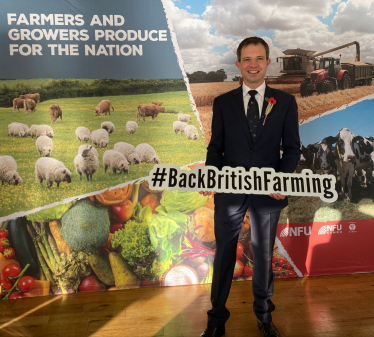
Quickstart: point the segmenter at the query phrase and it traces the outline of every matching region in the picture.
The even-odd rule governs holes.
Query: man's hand
[[[217,193],[215,192],[210,192],[204,191],[200,191],[199,194],[201,194],[205,196],[209,195],[213,195]]]
[[[269,194],[269,196],[277,200],[281,200],[285,199],[286,196],[283,195],[279,193],[271,193],[273,194]]]

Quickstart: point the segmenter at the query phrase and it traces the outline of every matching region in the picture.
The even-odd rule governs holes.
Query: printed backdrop
[[[373,32],[357,35],[345,34],[344,12],[351,6],[351,0],[341,4],[325,3],[314,16],[306,17],[308,10],[292,8],[282,12],[306,23],[312,21],[329,38],[325,42],[294,37],[287,18],[279,21],[267,17],[272,5],[270,1],[264,8],[252,7],[264,20],[247,27],[248,5],[228,7],[229,1],[210,0],[208,5],[195,1],[150,0],[132,1],[35,1],[32,6],[23,0],[16,3],[0,0],[3,9],[0,15],[0,140],[2,144],[0,151],[0,262],[2,297],[12,298],[64,293],[203,283],[211,282],[215,246],[213,199],[191,192],[150,191],[144,180],[155,163],[176,164],[189,171],[203,164],[209,140],[213,98],[239,86],[239,73],[234,66],[236,46],[244,36],[260,35],[270,44],[272,61],[267,80],[270,85],[295,95],[299,108],[301,140],[306,149],[329,136],[335,137],[342,128],[347,128],[356,136],[372,137],[371,122],[374,91],[370,81],[355,84],[354,88],[300,97],[301,83],[309,73],[301,77],[292,75],[281,85],[278,77],[286,62],[281,51],[298,48],[321,52],[358,39],[361,49],[361,62],[373,62],[368,42]],[[347,201],[347,192],[334,204],[325,204],[317,198],[290,198],[289,206],[282,212],[273,257],[274,278],[373,271],[373,247],[369,241],[373,226],[374,209],[371,182],[372,171],[365,171],[367,183],[358,171],[353,178],[351,201]],[[239,237],[234,280],[251,280],[253,260],[249,218],[247,213]],[[215,72],[226,75],[226,82],[194,83],[192,73]],[[354,61],[355,49],[354,45],[347,50],[327,54],[345,61]],[[337,188],[340,193],[341,176],[335,171],[338,181]],[[330,143],[332,152],[337,143]],[[334,36],[339,28],[338,40]],[[220,14],[227,16],[218,20]]]

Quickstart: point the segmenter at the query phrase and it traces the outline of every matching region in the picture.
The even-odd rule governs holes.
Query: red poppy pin
[[[265,100],[267,100],[268,105],[267,105],[265,113],[265,117],[263,122],[263,126],[265,124],[268,114],[270,113],[273,107],[276,103],[277,101],[272,97],[267,99],[265,97]]]

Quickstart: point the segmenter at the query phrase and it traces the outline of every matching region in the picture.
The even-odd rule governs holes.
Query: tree
[[[240,80],[240,76],[237,75],[233,77],[232,80],[233,81],[239,81]]]
[[[216,82],[223,82],[227,77],[226,73],[224,69],[220,69],[216,71],[211,71],[207,73],[203,71],[198,71],[191,73],[192,74],[187,73],[187,77],[189,78],[189,82],[192,83]]]

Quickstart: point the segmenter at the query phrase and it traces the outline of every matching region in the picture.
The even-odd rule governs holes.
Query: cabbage
[[[198,192],[180,191],[175,190],[173,191],[164,190],[162,196],[160,203],[165,208],[166,212],[175,211],[186,213],[192,212],[201,207],[204,206],[209,196],[204,196]]]
[[[56,206],[44,209],[40,211],[26,216],[26,217],[29,221],[40,222],[47,222],[60,219],[63,215],[76,201],[77,200],[73,200],[73,201],[68,203],[56,205]]]

